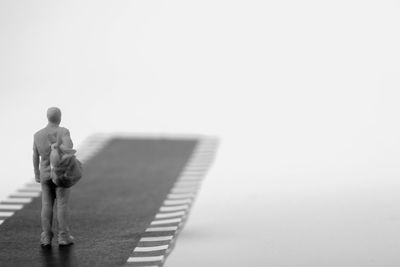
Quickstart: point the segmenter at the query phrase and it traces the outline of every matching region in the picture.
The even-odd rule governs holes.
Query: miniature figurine
[[[68,202],[71,188],[63,187],[58,185],[53,182],[55,174],[53,168],[62,160],[62,156],[58,153],[65,152],[68,156],[66,158],[71,159],[70,155],[74,153],[72,140],[68,129],[59,126],[61,119],[61,109],[52,107],[47,110],[48,125],[34,134],[33,155],[33,161],[35,177],[36,182],[41,183],[42,193],[42,204],[41,217],[42,231],[40,239],[40,244],[44,247],[51,246],[53,235],[52,227],[53,223],[53,206],[56,204],[58,228],[58,245],[63,246],[73,244],[74,239],[70,232],[68,221]]]

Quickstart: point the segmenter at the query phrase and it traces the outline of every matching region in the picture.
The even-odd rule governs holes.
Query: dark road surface
[[[0,266],[114,266],[124,265],[146,229],[154,217],[189,158],[197,142],[196,140],[145,139],[112,139],[99,153],[84,163],[84,178],[72,188],[70,207],[71,232],[77,241],[72,247],[59,248],[54,239],[52,249],[43,249],[39,246],[41,197],[38,197],[8,218],[0,225]]]

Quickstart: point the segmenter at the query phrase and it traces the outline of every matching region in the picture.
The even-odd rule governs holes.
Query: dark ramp
[[[113,266],[124,265],[138,242],[141,235],[152,220],[189,158],[196,144],[197,140],[145,139],[113,139],[96,155],[84,164],[85,177],[72,189],[70,207],[71,230],[76,239],[76,245],[60,249],[54,241],[51,249],[42,249],[39,245],[41,200],[37,198],[3,222],[0,226],[0,266]]]

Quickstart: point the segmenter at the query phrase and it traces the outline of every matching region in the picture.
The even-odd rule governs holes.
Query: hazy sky
[[[336,1],[332,2],[310,1],[214,1],[0,1],[0,108],[2,125],[11,130],[24,123],[25,130],[10,134],[16,144],[25,143],[25,136],[44,123],[43,113],[48,106],[59,105],[65,111],[64,121],[80,138],[96,130],[180,131],[226,134],[243,139],[263,139],[262,143],[276,164],[296,163],[301,156],[301,164],[319,162],[324,158],[342,164],[363,164],[382,160],[378,154],[387,151],[394,153],[399,147],[398,136],[400,129],[397,125],[400,51],[399,24],[399,4],[395,1]],[[10,139],[8,130],[1,133]],[[78,123],[84,123],[85,127],[77,127]]]

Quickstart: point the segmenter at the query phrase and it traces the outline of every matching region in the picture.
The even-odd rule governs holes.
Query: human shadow
[[[44,267],[73,267],[78,266],[77,259],[75,253],[75,248],[74,244],[69,246],[61,246],[56,248],[52,247],[49,247],[41,248],[40,253],[42,265]]]

